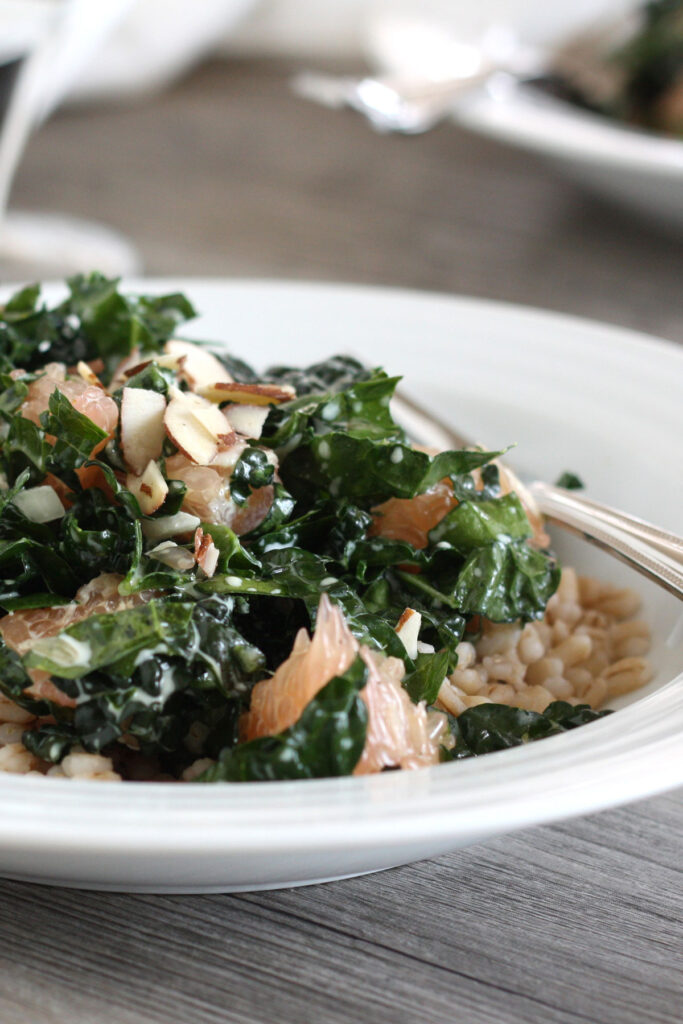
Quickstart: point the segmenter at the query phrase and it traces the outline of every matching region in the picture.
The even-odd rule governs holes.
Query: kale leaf
[[[89,617],[51,637],[39,640],[23,659],[5,647],[0,651],[0,689],[22,706],[56,715],[67,737],[67,725],[86,750],[99,751],[124,734],[135,738],[144,752],[165,751],[179,759],[180,764],[188,758],[183,743],[193,727],[201,726],[207,735],[211,733],[214,753],[236,741],[237,718],[253,683],[264,675],[264,658],[258,647],[243,638],[232,622],[235,601],[213,597],[192,601],[155,599],[131,609]],[[30,685],[27,668],[49,671],[58,689],[77,702],[74,710],[44,700],[37,702],[25,692]],[[32,744],[48,742],[40,727],[32,733]],[[66,740],[57,748],[63,757]]]
[[[186,297],[179,294],[159,296],[124,296],[118,290],[118,280],[94,273],[68,279],[69,296],[51,309],[40,303],[40,285],[31,285],[15,294],[0,312],[0,370],[5,372],[21,367],[27,370],[39,369],[48,362],[62,362],[72,366],[80,360],[89,361],[101,358],[108,372],[136,346],[143,352],[158,350],[182,323],[196,314]]]
[[[610,713],[609,711],[595,711],[588,705],[574,705],[561,701],[555,701],[549,705],[543,713],[539,713],[499,704],[483,704],[468,709],[456,719],[449,716],[452,731],[456,739],[456,745],[452,753],[446,753],[446,759],[458,759],[481,755],[505,749],[564,732],[596,720]]]
[[[571,490],[578,490],[583,489],[585,485],[578,475],[570,471],[564,471],[558,478],[555,483],[555,486]]]
[[[308,704],[296,722],[282,733],[252,740],[222,752],[217,763],[202,774],[197,782],[218,782],[267,781],[332,777],[351,774],[362,754],[366,736],[368,711],[359,693],[367,681],[367,667],[358,656],[347,671],[329,681]]]

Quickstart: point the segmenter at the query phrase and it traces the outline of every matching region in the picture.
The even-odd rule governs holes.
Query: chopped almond
[[[166,401],[163,395],[151,390],[124,387],[122,395],[121,410],[121,445],[124,458],[127,464],[136,475],[140,475],[151,460],[157,459],[161,454],[165,435],[164,416],[166,409]]]
[[[126,479],[126,487],[137,499],[142,512],[146,515],[150,515],[161,507],[168,493],[168,485],[162,474],[158,464],[151,460],[140,477],[129,473]]]
[[[178,571],[186,571],[192,568],[196,561],[194,554],[184,547],[179,546],[175,541],[167,540],[162,542],[152,549],[147,551],[147,555],[154,558],[159,561]]]
[[[214,402],[230,402],[248,405],[264,406],[286,402],[296,397],[294,389],[288,385],[257,384],[229,383],[217,382],[196,388],[198,393]]]
[[[397,634],[404,646],[409,657],[414,660],[417,656],[418,652],[418,637],[421,624],[421,614],[410,608],[406,608],[402,614],[395,628]]]
[[[163,516],[143,522],[142,529],[144,536],[151,540],[161,541],[176,536],[188,534],[194,532],[200,523],[200,517],[182,511],[169,516]]]
[[[219,552],[214,543],[210,534],[205,534],[200,526],[198,527],[195,534],[194,547],[196,561],[207,577],[211,577],[215,572],[218,562]]]

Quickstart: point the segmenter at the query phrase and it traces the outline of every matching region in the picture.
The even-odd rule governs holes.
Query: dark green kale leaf
[[[508,542],[498,540],[484,547],[475,548],[467,558],[454,586],[452,599],[459,611],[467,615],[481,614],[495,623],[542,618],[549,599],[558,587],[561,572],[559,566],[544,553],[534,550],[523,540]]]
[[[69,278],[70,297],[68,301],[68,314],[79,318],[81,330],[95,348],[98,356],[111,366],[113,359],[117,361],[137,346],[143,353],[157,350],[174,333],[180,324],[196,315],[194,308],[183,294],[176,293],[160,296],[123,296],[118,292],[118,279],[109,280],[98,274]]]
[[[82,582],[86,583],[101,573],[115,572],[124,575],[130,571],[138,552],[139,536],[139,524],[122,505],[113,505],[100,489],[92,487],[73,496],[72,504],[59,523],[58,552],[67,560]]]
[[[40,286],[32,285],[19,291],[0,312],[0,369],[7,371],[21,367],[31,371],[53,361],[74,365],[80,360],[91,361],[101,357],[110,373],[117,362],[137,346],[144,352],[158,350],[182,322],[195,315],[194,309],[184,296],[177,294],[161,296],[122,296],[118,291],[118,280],[94,273],[72,277],[68,280],[69,294],[66,299],[52,308],[40,304]]]
[[[234,600],[215,597],[189,602],[176,599],[155,599],[131,609],[91,617],[73,625],[53,637],[41,639],[23,659],[6,648],[0,651],[0,688],[24,707],[56,715],[62,728],[61,756],[65,750],[70,728],[86,750],[99,751],[125,733],[136,738],[145,753],[166,752],[185,760],[184,741],[190,729],[200,724],[211,754],[236,741],[237,718],[253,683],[264,675],[265,663],[261,651],[241,635],[233,623]],[[31,682],[25,669],[39,667],[51,673],[58,688],[78,703],[75,709],[61,707],[48,701],[37,702],[24,692]],[[39,727],[30,742],[48,744],[49,738]]]
[[[230,478],[230,494],[233,500],[239,505],[244,505],[253,491],[269,485],[273,482],[274,474],[274,466],[268,459],[266,452],[259,448],[247,447],[242,454],[236,464]]]
[[[232,782],[322,778],[351,774],[361,756],[365,742],[368,716],[367,708],[359,694],[367,679],[367,669],[361,658],[357,658],[345,673],[330,680],[308,704],[299,718],[290,728],[277,735],[252,740],[221,752],[216,764],[203,773],[197,781],[204,782],[228,781]]]
[[[456,745],[450,757],[458,759],[485,754],[509,748],[564,732],[603,717],[612,712],[606,711],[595,711],[588,705],[572,705],[558,700],[550,704],[543,714],[498,704],[485,704],[476,706],[465,711],[456,719],[449,716],[450,725],[456,739]]]
[[[43,670],[64,680],[78,680],[96,670],[124,662],[133,664],[138,653],[146,648],[176,652],[178,643],[188,637],[193,605],[189,603],[169,603],[157,600],[152,600],[145,604],[115,613],[94,615],[71,626],[54,636],[38,640],[24,658],[25,665],[30,668]],[[80,696],[80,691],[69,688],[69,696]]]
[[[336,392],[348,390],[351,386],[370,377],[375,371],[370,370],[353,357],[338,355],[305,368],[282,366],[273,366],[266,371],[265,380],[293,386],[297,395],[322,394],[328,392]]]
[[[525,510],[516,494],[512,493],[493,500],[463,501],[448,513],[430,533],[430,543],[437,544],[442,541],[446,541],[456,550],[463,553],[488,545],[503,537],[518,539],[530,538],[532,532]]]
[[[434,704],[441,686],[449,670],[449,654],[447,650],[436,653],[419,653],[416,660],[415,669],[404,678],[403,685],[414,702],[424,701],[429,705]]]
[[[347,498],[368,508],[381,503],[391,497],[410,498],[427,490],[443,478],[468,473],[501,454],[475,451],[450,451],[431,457],[405,443],[391,440],[379,440],[340,431],[335,431],[322,435],[316,435],[306,444],[302,444],[285,457],[281,465],[281,473],[284,483],[297,499],[310,499],[311,493],[320,493],[337,498]]]
[[[69,752],[73,747],[79,745],[79,738],[72,725],[65,723],[44,724],[36,730],[28,730],[23,733],[22,740],[25,747],[42,760],[53,763],[59,763]]]
[[[269,551],[263,555],[257,575],[252,570],[238,574],[216,575],[209,580],[197,582],[194,589],[201,593],[256,595],[300,600],[304,602],[311,625],[315,625],[316,614],[321,595],[325,593],[332,602],[340,606],[352,633],[360,642],[398,657],[406,658],[405,650],[392,625],[382,617],[369,611],[350,580],[332,575],[326,560],[310,551],[294,548]]]
[[[24,608],[53,606],[64,603],[76,592],[79,582],[68,561],[59,555],[54,542],[42,543],[31,538],[19,536],[12,540],[0,541],[0,570],[2,574],[0,585],[0,606],[8,611]]]
[[[26,670],[21,657],[5,643],[4,638],[0,634],[0,691],[20,706],[37,715],[46,715],[51,713],[53,709],[50,703],[46,700],[31,696],[27,691],[32,685],[32,681]]]
[[[13,484],[27,469],[29,474],[25,481],[25,486],[37,486],[44,480],[48,458],[51,452],[51,447],[45,439],[45,432],[30,420],[16,414],[10,421],[7,434],[0,448],[0,462],[9,483]]]
[[[135,374],[126,379],[125,385],[123,385],[115,392],[113,397],[120,403],[124,386],[128,388],[135,388],[154,391],[167,396],[169,387],[177,382],[174,372],[168,368],[160,366],[153,360]]]
[[[20,608],[39,607],[62,603],[74,594],[79,582],[67,559],[59,554],[56,531],[58,524],[39,524],[30,522],[12,501],[29,480],[30,472],[24,469],[10,489],[0,492],[0,572],[2,576],[0,583],[0,606],[8,611]]]
[[[585,485],[579,476],[570,471],[564,471],[558,478],[555,483],[555,486],[564,488],[568,490],[576,490],[583,489]]]
[[[11,423],[15,414],[28,395],[29,384],[36,378],[34,374],[27,374],[16,380],[7,373],[0,373],[0,417]]]

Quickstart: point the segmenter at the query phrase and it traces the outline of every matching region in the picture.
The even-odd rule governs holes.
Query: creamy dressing
[[[58,636],[38,640],[32,647],[33,653],[50,660],[54,664],[62,668],[88,667],[92,656],[92,651],[90,643],[86,641],[80,641],[66,633]]]

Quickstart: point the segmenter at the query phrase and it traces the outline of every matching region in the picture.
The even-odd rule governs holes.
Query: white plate
[[[637,129],[589,112],[502,73],[491,77],[485,85],[459,97],[453,108],[453,120],[476,132],[536,153],[552,161],[556,168],[612,202],[622,204],[675,230],[683,229],[683,141]],[[591,24],[612,24],[617,15],[626,18],[641,6],[640,0],[574,0],[574,4],[549,4],[539,0],[480,0],[476,5],[454,5],[448,0],[421,0],[419,8],[409,0],[374,0],[375,12],[366,26],[365,47],[370,64],[385,73],[424,79],[449,75],[458,58],[458,44],[473,42],[480,46],[492,29],[514,44],[515,61],[525,52],[534,55],[529,66],[541,67],[539,55],[548,54]]]
[[[680,603],[588,546],[557,537],[561,556],[584,571],[637,586],[644,594],[645,614],[654,628],[656,680],[617,714],[559,737],[477,759],[415,772],[394,772],[372,777],[240,785],[105,784],[12,776],[0,777],[0,874],[61,885],[166,892],[222,891],[287,886],[374,870],[433,855],[514,829],[599,810],[683,784],[683,636]],[[519,441],[514,461],[519,469],[553,479],[565,468],[581,473],[591,494],[681,531],[680,468],[682,349],[626,331],[535,311],[479,301],[388,290],[296,284],[175,280],[144,282],[145,290],[185,289],[204,315],[190,333],[223,340],[234,352],[261,366],[274,360],[306,363],[336,352],[353,352],[406,376],[410,387],[446,416],[492,446]]]
[[[655,219],[666,227],[680,230],[683,226],[683,142],[648,132],[636,130],[583,110],[530,86],[520,86],[506,76],[499,76],[490,82],[489,86],[462,98],[454,110],[454,119],[462,125],[507,143],[531,150],[553,161],[559,170],[612,202],[616,202]]]

